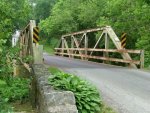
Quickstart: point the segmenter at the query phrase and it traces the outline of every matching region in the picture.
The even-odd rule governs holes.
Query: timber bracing
[[[107,63],[108,63],[108,61],[125,63],[129,64],[131,67],[136,68],[137,68],[137,65],[140,65],[140,69],[144,67],[144,51],[142,50],[128,50],[124,48],[122,48],[121,43],[119,39],[113,30],[110,26],[106,26],[106,27],[91,29],[86,30],[78,32],[70,33],[71,34],[62,35],[59,46],[56,48],[55,49],[55,54],[58,55],[65,56],[69,56],[70,58],[79,57],[83,60],[93,59],[97,59],[102,60]],[[91,33],[99,33],[100,35],[98,39],[91,49],[89,46],[89,39],[88,35]],[[120,53],[122,57],[122,59],[116,58],[110,58],[109,53]],[[140,60],[133,60],[130,55],[131,53],[133,54],[137,54],[140,56]],[[109,46],[110,40],[111,40],[116,48],[117,49],[110,49]],[[96,52],[103,52],[103,56],[94,56],[93,53]],[[100,44],[102,39],[104,39],[104,48],[99,48],[99,44]]]

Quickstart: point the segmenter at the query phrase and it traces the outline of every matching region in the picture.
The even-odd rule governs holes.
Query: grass
[[[23,102],[23,103],[19,101],[11,102],[7,102],[6,104],[11,107],[12,107],[14,112],[21,113],[36,113],[32,108],[31,104],[30,104],[29,100],[25,102]],[[7,86],[6,82],[0,79],[0,89],[1,89],[5,87],[7,88]]]
[[[35,109],[34,111],[33,109],[30,103],[31,102],[20,103],[19,101],[15,101],[17,102],[10,103],[13,108],[14,112],[18,112],[19,113],[19,112],[26,113],[36,113]]]
[[[102,113],[118,113],[110,107],[103,103],[102,106]]]
[[[46,52],[50,54],[51,55],[55,54],[54,53],[54,49],[56,46],[58,42],[58,39],[56,38],[51,38],[51,42],[50,40],[49,44],[47,39],[42,39],[40,42],[41,46],[42,44],[44,48],[43,47],[44,51],[45,52]]]
[[[50,45],[46,44],[44,45],[43,46],[44,52],[46,52],[50,54],[51,55],[55,54],[54,53],[54,50]]]
[[[114,110],[112,110],[114,109],[108,106],[104,103],[102,105],[102,112],[100,113],[118,113]],[[61,70],[56,67],[50,67],[47,69],[51,72],[50,73],[54,75],[55,74],[59,72],[61,72]]]
[[[55,74],[59,72],[61,72],[58,68],[54,67],[51,67],[47,69],[51,72],[50,73],[54,75]]]

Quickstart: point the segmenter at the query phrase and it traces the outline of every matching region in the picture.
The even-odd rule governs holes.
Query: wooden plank
[[[87,51],[91,51],[102,52],[112,52],[125,53],[139,54],[141,54],[141,50],[134,50],[120,49],[121,50],[115,49],[98,49],[88,48]],[[73,51],[77,50],[80,51],[78,50],[82,51],[85,51],[85,48],[69,48],[69,50],[75,50]],[[55,50],[60,50],[63,48],[55,48]],[[65,48],[65,50],[66,50],[66,49]]]
[[[117,58],[109,58],[97,56],[93,56],[87,55],[88,56],[83,55],[82,56],[83,57],[91,58],[92,59],[96,59],[110,61],[118,62],[127,63],[133,63],[139,65],[140,63],[140,61],[132,60],[116,59]],[[70,54],[74,56],[79,56],[79,57],[82,55],[79,54]],[[54,53],[56,54],[60,54],[61,56],[62,53],[56,52]],[[63,53],[63,56],[64,55],[70,55],[67,53]]]

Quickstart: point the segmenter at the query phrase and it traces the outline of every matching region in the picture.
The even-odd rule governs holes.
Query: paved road
[[[138,70],[125,68],[101,64],[85,61],[78,60],[61,57],[55,56],[49,56],[49,55],[45,53],[44,55],[45,63],[51,66],[56,66],[68,72],[81,76],[95,84],[100,91],[104,101],[109,105],[113,107],[120,113],[150,113],[150,73]]]

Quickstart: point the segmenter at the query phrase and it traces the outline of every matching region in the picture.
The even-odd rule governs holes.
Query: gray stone
[[[32,100],[34,105],[32,106],[36,106],[38,110],[38,113],[78,113],[77,107],[76,107],[75,103],[75,99],[74,94],[70,91],[62,91],[54,90],[53,87],[48,84],[48,79],[50,75],[47,68],[42,64],[35,64],[37,65],[33,65],[33,78],[31,91],[32,96],[31,94]]]

